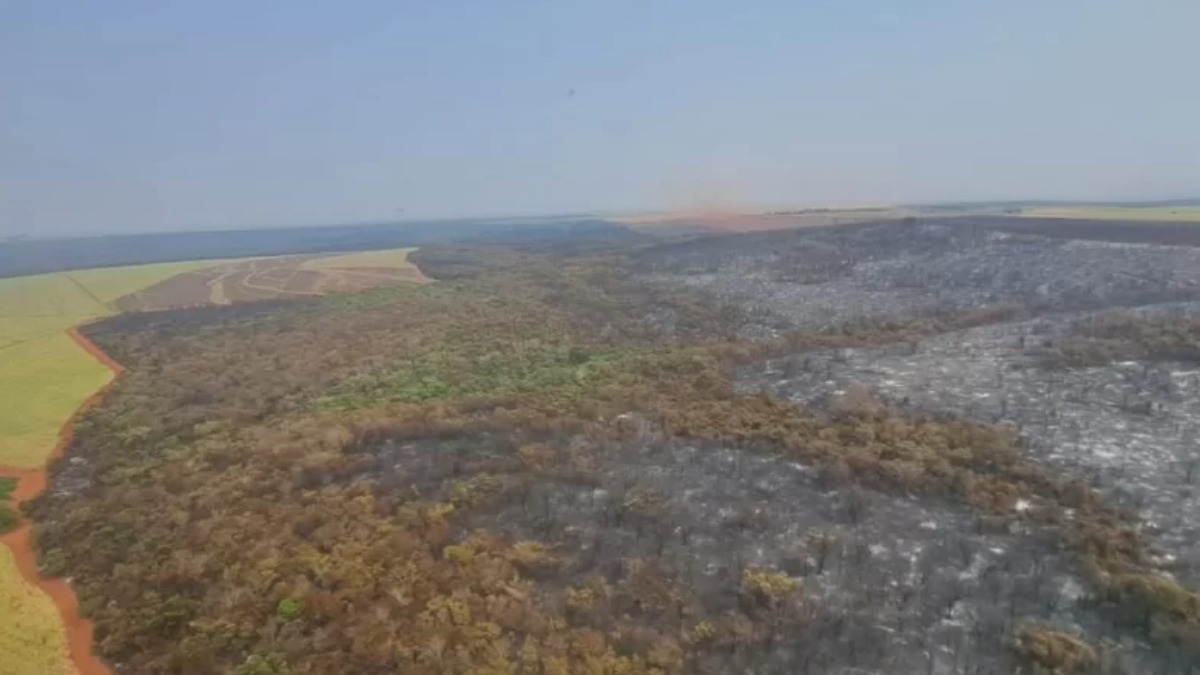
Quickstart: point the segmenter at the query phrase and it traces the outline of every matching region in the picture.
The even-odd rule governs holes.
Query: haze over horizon
[[[811,2],[765,0],[752,7],[708,0],[569,4],[544,1],[401,3],[373,0],[322,6],[272,6],[229,2],[177,5],[138,0],[115,3],[17,1],[5,6],[0,33],[0,235],[50,236],[294,225],[480,215],[896,203],[1009,199],[1121,200],[1193,197],[1200,192],[1200,91],[1188,85],[1200,60],[1200,4],[1190,0],[1098,0],[954,2],[950,0]]]

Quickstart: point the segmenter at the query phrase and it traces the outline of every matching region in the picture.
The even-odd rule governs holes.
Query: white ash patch
[[[915,350],[906,346],[812,352],[794,357],[791,364],[777,358],[769,375],[751,367],[743,373],[742,387],[756,390],[762,381],[775,382],[774,390],[785,397],[815,405],[853,384],[866,385],[890,404],[922,412],[944,414],[1008,426],[1026,440],[1030,455],[1066,474],[1079,477],[1104,492],[1115,504],[1138,515],[1151,542],[1176,556],[1171,570],[1184,582],[1200,585],[1200,374],[1193,365],[1170,362],[1126,362],[1064,371],[1042,369],[1033,351],[1046,340],[1053,340],[1074,315],[976,328],[922,340]],[[1180,305],[1145,311],[1200,311],[1196,305]],[[779,376],[786,369],[793,377]]]

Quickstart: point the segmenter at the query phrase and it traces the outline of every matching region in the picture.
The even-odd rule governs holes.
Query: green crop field
[[[0,466],[31,468],[42,466],[54,446],[59,428],[84,401],[111,378],[111,373],[72,342],[65,332],[75,325],[111,314],[115,299],[173,276],[214,265],[214,261],[185,262],[86,270],[0,279]]]
[[[111,379],[110,371],[77,346],[64,332],[68,325],[59,330],[26,341],[5,351],[6,366],[0,374],[0,464],[22,468],[33,468],[43,464],[53,449],[60,427],[87,398]]]

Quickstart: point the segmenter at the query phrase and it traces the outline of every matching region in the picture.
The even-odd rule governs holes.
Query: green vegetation
[[[638,362],[638,355],[630,352],[550,344],[535,339],[524,343],[499,345],[468,342],[449,342],[446,349],[419,355],[398,369],[353,377],[335,387],[330,395],[319,399],[318,405],[346,410],[393,402],[416,403],[430,401],[476,397],[505,398],[533,395],[566,403],[575,402],[613,380],[617,374]]]
[[[65,333],[65,329],[39,337],[5,351],[4,356],[7,367],[0,374],[0,465],[29,469],[43,465],[54,448],[60,428],[88,397],[112,379],[111,372],[75,344]]]
[[[6,501],[13,495],[18,483],[18,479],[14,477],[8,477],[0,476],[0,502]]]
[[[10,531],[16,527],[18,523],[18,519],[17,515],[7,503],[15,490],[18,482],[16,478],[0,476],[0,534]]]
[[[17,527],[19,521],[15,512],[7,505],[0,504],[0,535],[11,531]]]
[[[280,600],[276,607],[276,613],[278,617],[286,621],[290,621],[300,618],[302,611],[302,601],[296,598],[289,597]]]

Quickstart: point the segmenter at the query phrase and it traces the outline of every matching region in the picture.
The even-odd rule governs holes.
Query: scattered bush
[[[0,502],[8,501],[18,485],[18,479],[14,477],[6,477],[0,476]]]
[[[19,519],[16,513],[8,506],[4,504],[0,504],[0,534],[6,533],[15,529],[19,523]]]
[[[590,588],[568,588],[566,593],[565,602],[566,606],[571,609],[577,611],[585,612],[595,608],[597,600],[596,592]]]
[[[50,577],[60,577],[64,575],[67,567],[67,563],[65,552],[57,548],[43,551],[38,557],[39,571],[44,575]]]
[[[698,644],[708,642],[714,639],[717,634],[717,630],[713,623],[707,620],[701,620],[695,624],[688,633],[688,638],[689,642]]]
[[[299,618],[302,614],[303,606],[302,601],[297,598],[289,597],[283,599],[278,602],[275,610],[278,617],[286,621],[292,621]]]
[[[1093,668],[1098,662],[1097,652],[1092,646],[1075,635],[1041,626],[1022,626],[1017,633],[1014,648],[1019,658],[1032,669],[1035,674],[1048,675],[1083,675],[1093,672]]]
[[[764,570],[745,569],[742,574],[741,581],[742,591],[756,602],[772,607],[801,588],[799,582],[780,572]]]
[[[466,546],[454,545],[443,548],[443,557],[447,560],[463,566],[468,566],[474,561],[475,551]]]
[[[276,655],[265,656],[257,655],[252,655],[235,670],[235,675],[287,675],[293,671],[282,658]]]

